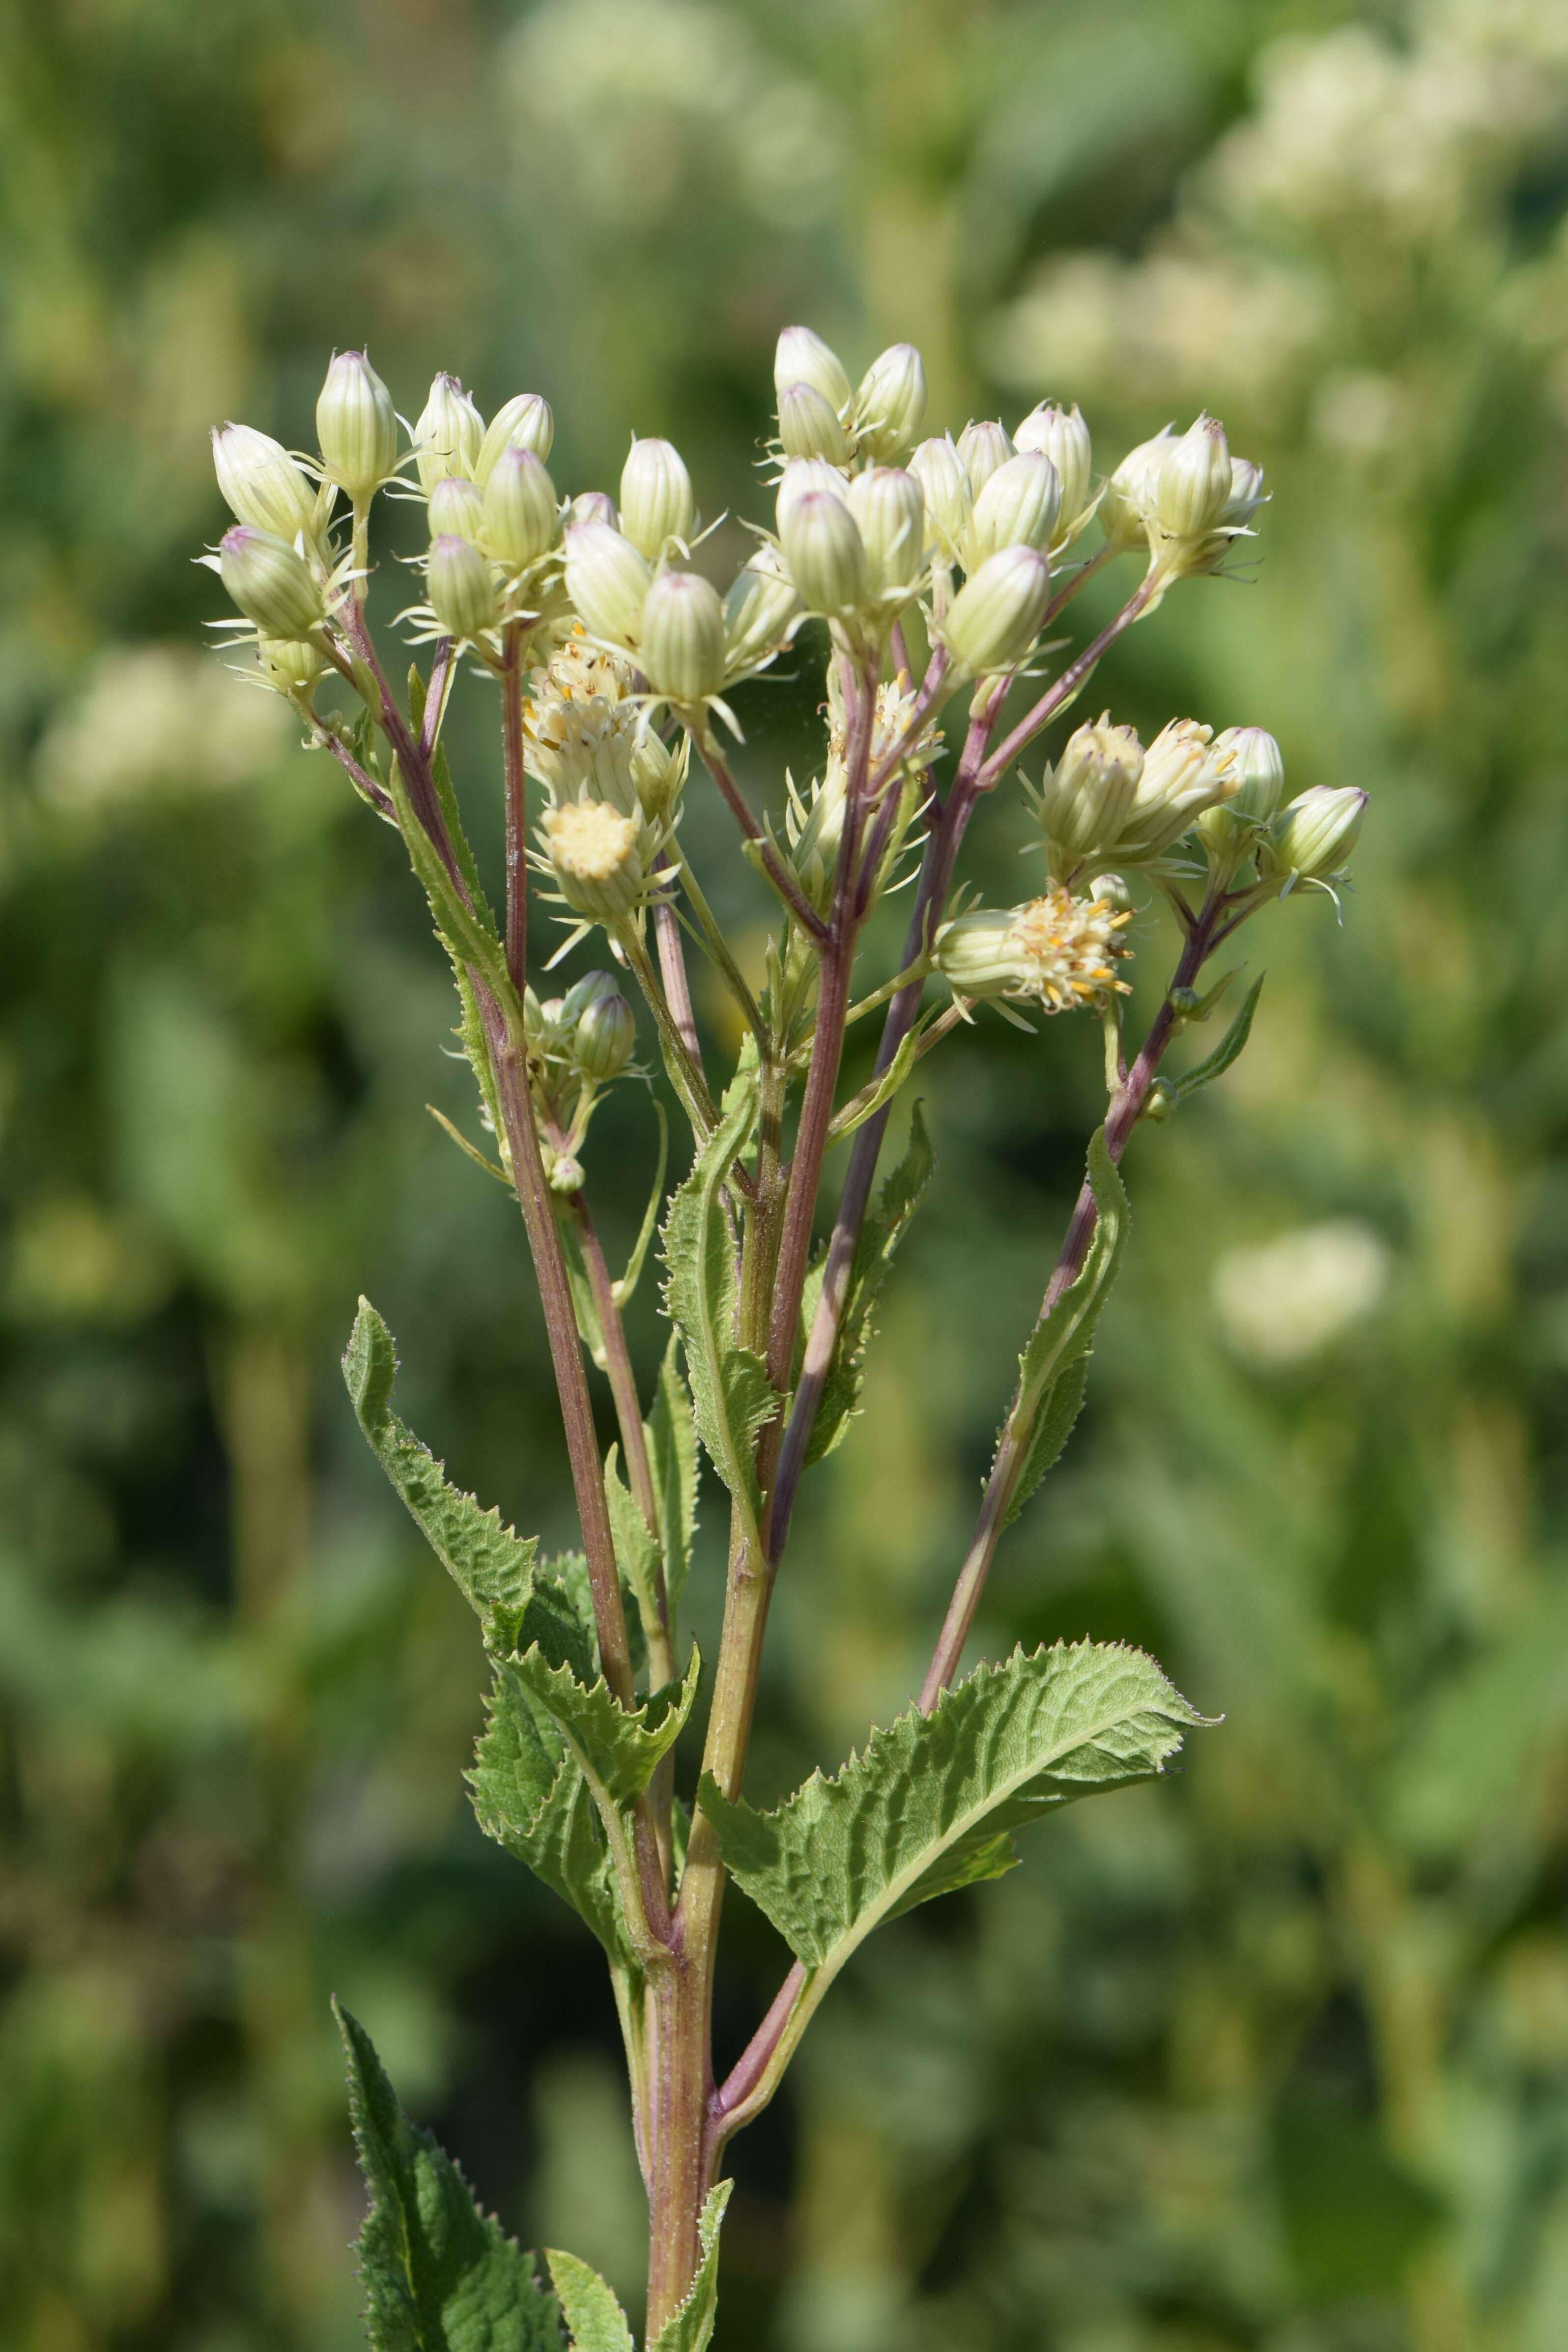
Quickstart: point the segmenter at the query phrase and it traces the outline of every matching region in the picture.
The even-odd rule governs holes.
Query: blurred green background
[[[889,1930],[835,1993],[777,2111],[737,2145],[719,2352],[1562,2352],[1568,2326],[1568,58],[1563,0],[14,0],[0,16],[4,1254],[0,1263],[0,2341],[23,2352],[338,2352],[360,2340],[348,2244],[360,2210],[327,1992],[364,2016],[397,2083],[511,2228],[588,2255],[636,2298],[642,2228],[611,2007],[578,1925],[476,1832],[460,1790],[483,1679],[471,1622],[363,1454],[334,1364],[361,1288],[400,1335],[403,1410],[464,1482],[559,1542],[569,1488],[517,1217],[423,1113],[470,1117],[448,988],[395,840],[199,642],[220,600],[189,557],[222,528],[205,433],[235,415],[302,443],[329,350],[364,341],[409,415],[436,366],[455,368],[487,408],[525,386],[555,404],[562,488],[614,479],[629,426],[682,441],[708,511],[749,501],[778,328],[807,318],[860,365],[895,336],[924,344],[937,425],[1077,397],[1103,457],[1207,404],[1273,486],[1255,579],[1184,589],[1105,666],[1093,691],[1147,729],[1176,713],[1275,730],[1293,783],[1364,783],[1374,801],[1342,929],[1325,901],[1281,909],[1247,944],[1270,971],[1251,1049],[1232,1076],[1129,1154],[1135,1234],[1073,1454],[1009,1541],[982,1624],[984,1645],[1084,1633],[1144,1641],[1225,1727],[1195,1738],[1180,1780],[1082,1809],[1039,1834],[1012,1877]],[[781,1598],[756,1786],[775,1791],[900,1702],[925,1655],[1095,1108],[1097,1039],[1069,1023],[1030,1041],[988,1022],[930,1066],[939,1179],[898,1270],[859,1429],[809,1491]],[[634,1088],[595,1125],[590,1171],[612,1234],[631,1233],[653,1124]],[[737,1900],[722,2042],[736,2050],[774,1987],[778,1948]],[[752,753],[806,761],[807,684],[752,695]],[[469,803],[494,803],[493,703],[472,685],[454,724]],[[1017,807],[981,828],[977,877],[1016,896]],[[695,808],[698,856],[734,858]]]

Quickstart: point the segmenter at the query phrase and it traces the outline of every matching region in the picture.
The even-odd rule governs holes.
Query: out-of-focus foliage
[[[779,326],[809,316],[857,362],[893,335],[925,345],[934,415],[1080,399],[1104,457],[1206,402],[1270,470],[1254,584],[1198,583],[1172,599],[1156,638],[1133,638],[1095,682],[1121,717],[1260,720],[1281,737],[1292,782],[1364,783],[1374,796],[1343,931],[1322,901],[1276,919],[1274,967],[1250,1047],[1220,1085],[1130,1153],[1127,1266],[1070,1461],[1009,1538],[983,1626],[988,1651],[1059,1633],[1146,1640],[1199,1705],[1228,1716],[1176,1787],[1071,1813],[972,1906],[915,1916],[857,1963],[808,2042],[782,2109],[738,2146],[719,2342],[830,2352],[1552,2352],[1568,2337],[1568,28],[1559,0],[70,0],[12,12],[1,42],[4,1421],[0,1429],[0,2312],[25,2352],[357,2341],[347,2246],[358,2208],[327,1992],[363,2016],[402,2092],[532,2242],[570,2243],[631,2298],[641,2266],[612,2026],[574,1925],[483,1843],[461,1802],[480,1661],[461,1607],[361,1460],[333,1356],[366,1288],[399,1329],[411,1416],[466,1484],[559,1541],[567,1483],[525,1262],[506,1200],[443,1140],[425,1101],[457,1111],[447,987],[393,842],[259,697],[190,648],[215,606],[185,558],[220,526],[205,428],[228,415],[302,439],[326,353],[362,339],[412,414],[435,365],[457,364],[488,404],[527,385],[559,419],[558,478],[574,490],[617,470],[628,424],[728,450],[707,510],[741,507]],[[902,1697],[925,1654],[1094,1102],[1091,1040],[988,1025],[931,1066],[938,1172],[884,1307],[862,1419],[807,1494],[754,1777],[759,1803]],[[635,1220],[645,1109],[595,1129],[609,1222]],[[737,1900],[736,2047],[771,1993],[779,1946]],[[481,802],[495,776],[476,688],[454,751]],[[998,888],[1022,829],[993,824]]]

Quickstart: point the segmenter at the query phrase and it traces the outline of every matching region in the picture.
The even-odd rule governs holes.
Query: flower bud
[[[432,542],[426,562],[426,597],[442,630],[452,638],[475,643],[496,624],[498,607],[497,584],[490,562],[469,538],[448,532],[438,537]]]
[[[1093,877],[1082,886],[1091,899],[1099,901],[1114,911],[1130,914],[1133,907],[1132,896],[1127,883],[1122,876],[1113,872],[1103,872]]]
[[[1262,822],[1273,817],[1282,802],[1285,780],[1283,761],[1277,740],[1260,727],[1228,729],[1216,738],[1216,749],[1228,748],[1234,753],[1239,785],[1228,804],[1237,815]]]
[[[650,562],[657,560],[670,538],[689,542],[695,522],[695,499],[689,473],[678,452],[668,441],[653,437],[633,441],[623,469],[621,483],[620,529]]]
[[[992,475],[1018,452],[1010,436],[998,421],[971,421],[960,435],[956,447],[967,473],[973,495],[977,498]]]
[[[548,459],[553,442],[554,422],[549,404],[538,394],[519,394],[509,398],[491,419],[483,437],[474,467],[474,478],[483,490],[504,448],[516,446],[529,450],[542,461]]]
[[[776,497],[776,526],[781,536],[789,515],[802,498],[813,492],[824,492],[847,504],[849,487],[843,473],[821,458],[790,458],[785,465]]]
[[[476,484],[462,476],[450,476],[437,482],[427,501],[427,508],[431,539],[451,534],[475,541],[478,540],[485,524],[485,506]]]
[[[1229,747],[1211,742],[1211,730],[1190,719],[1169,722],[1147,751],[1128,818],[1114,850],[1120,861],[1143,861],[1160,856],[1188,832],[1203,811],[1230,801],[1240,782],[1236,754]]]
[[[362,352],[350,351],[334,354],[317,403],[316,422],[322,463],[328,476],[357,504],[363,504],[392,472],[397,457],[397,422],[391,394]]]
[[[1166,453],[1174,445],[1174,437],[1168,425],[1156,436],[1137,446],[1121,462],[1106,485],[1099,513],[1108,543],[1119,553],[1144,539],[1154,510],[1154,483]]]
[[[422,488],[428,499],[439,480],[455,474],[472,478],[484,436],[484,423],[474,403],[455,376],[443,373],[434,377],[425,406],[415,425],[413,437],[416,467]]]
[[[1025,656],[1040,629],[1050,595],[1050,568],[1046,557],[1030,547],[1009,547],[986,560],[956,597],[939,632],[959,672],[968,676],[978,676],[1010,667]]]
[[[1005,462],[990,476],[976,498],[967,549],[969,569],[973,569],[1004,547],[1025,544],[1043,553],[1049,552],[1061,505],[1061,488],[1053,462],[1040,452],[1021,453]]]
[[[790,386],[802,385],[811,388],[837,415],[841,416],[851,403],[851,384],[842,362],[828,344],[807,326],[786,327],[778,339],[774,367],[775,391],[780,402]]]
[[[1155,513],[1162,532],[1179,542],[1203,540],[1219,523],[1232,489],[1232,464],[1224,429],[1219,423],[1202,415],[1181,438],[1169,443],[1153,481]]]
[[[1320,881],[1329,879],[1342,869],[1359,835],[1368,803],[1368,795],[1362,788],[1317,786],[1301,793],[1275,819],[1261,859],[1269,877]]]
[[[577,494],[570,503],[568,513],[568,529],[579,523],[595,521],[606,523],[613,529],[618,529],[616,508],[612,499],[605,492],[590,491]]]
[[[860,612],[869,600],[869,572],[866,551],[858,528],[845,502],[828,493],[812,491],[794,504],[783,526],[782,547],[795,590],[805,611],[831,618]]]
[[[853,415],[859,447],[879,463],[902,464],[916,443],[926,408],[927,390],[921,352],[911,343],[897,343],[884,351],[871,363],[855,395]]]
[[[581,1191],[586,1180],[585,1171],[580,1161],[575,1155],[565,1152],[551,1152],[547,1171],[547,1182],[551,1192],[559,1196],[570,1196]]]
[[[973,493],[966,467],[950,437],[925,440],[913,454],[909,469],[921,485],[927,521],[927,543],[950,562],[960,561],[960,549],[966,545],[973,508]]]
[[[225,588],[236,606],[265,637],[289,640],[308,639],[325,619],[321,592],[301,556],[282,538],[240,523],[228,531],[220,542],[218,568]]]
[[[1151,1084],[1138,1115],[1139,1119],[1153,1124],[1163,1124],[1168,1119],[1179,1098],[1175,1085],[1168,1079],[1155,1078]]]
[[[866,552],[870,584],[874,594],[910,593],[922,572],[924,543],[924,501],[920,486],[913,475],[898,467],[876,466],[854,477],[849,486],[848,506],[859,530]]]
[[[1099,721],[1080,727],[1067,741],[1056,768],[1046,768],[1035,806],[1044,834],[1071,865],[1118,841],[1128,818],[1144,765],[1144,750],[1134,730],[1113,726],[1104,713]]]
[[[574,911],[594,919],[612,923],[634,912],[643,894],[644,880],[639,847],[640,822],[599,801],[572,801],[544,810],[540,834],[563,897]]]
[[[231,423],[211,434],[214,468],[221,494],[239,520],[292,543],[298,532],[310,529],[316,494],[300,468],[275,438],[248,426]]]
[[[591,521],[570,528],[566,540],[565,575],[568,593],[591,635],[634,649],[643,605],[652,580],[651,569],[636,548],[616,530],[602,521]]]
[[[1115,964],[1129,953],[1118,937],[1131,918],[1099,898],[1074,898],[1061,885],[1052,885],[1039,899],[1011,909],[976,909],[942,925],[936,936],[936,962],[957,995],[978,1000],[1003,998],[1034,1003],[1048,1013],[1101,1002],[1111,992],[1125,992],[1125,984],[1115,977]]]
[[[692,707],[720,692],[726,677],[726,639],[724,610],[716,588],[699,574],[664,571],[655,575],[646,594],[640,626],[640,662],[652,689],[678,706]]]
[[[751,668],[788,641],[800,607],[792,583],[772,558],[773,551],[769,548],[752,559],[735,579],[725,602],[727,674],[737,676]]]
[[[256,646],[258,664],[267,680],[283,693],[308,689],[329,667],[319,648],[306,641],[259,637]]]
[[[630,779],[642,812],[650,822],[660,823],[673,813],[685,779],[686,750],[684,740],[678,752],[672,751],[651,723],[645,710],[633,742],[629,762]]]
[[[850,440],[837,414],[821,394],[809,384],[797,383],[787,386],[779,398],[779,439],[786,457],[818,457],[834,466],[846,466],[852,455]]]
[[[611,973],[594,971],[568,990],[562,1012],[571,1025],[571,1055],[583,1075],[598,1083],[606,1083],[619,1074],[630,1057],[635,1040],[635,1024],[632,1009],[621,993]]]
[[[1089,501],[1092,478],[1092,439],[1076,404],[1069,412],[1054,403],[1040,403],[1020,424],[1013,438],[1019,452],[1039,451],[1051,458],[1057,470],[1061,491],[1060,523],[1063,532],[1070,531]]]
[[[540,457],[526,446],[511,441],[501,450],[491,467],[483,496],[484,537],[488,551],[504,564],[520,569],[537,562],[555,542],[560,526],[554,487]]]

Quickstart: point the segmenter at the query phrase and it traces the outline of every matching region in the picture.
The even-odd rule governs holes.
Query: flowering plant
[[[486,423],[454,377],[438,376],[402,457],[391,397],[361,352],[335,357],[318,404],[319,452],[302,458],[240,425],[214,436],[218,481],[238,520],[212,557],[267,683],[404,843],[452,965],[489,1150],[455,1139],[517,1194],[538,1279],[570,1460],[582,1549],[550,1559],[460,1491],[392,1412],[393,1340],[363,1301],[344,1361],[356,1414],[395,1488],[478,1615],[495,1680],[470,1784],[480,1825],[576,1909],[602,1948],[620,2019],[650,2221],[646,2342],[659,2352],[698,2352],[713,2331],[727,2145],[767,2105],[832,1979],[882,1921],[1011,1866],[1015,1832],[1070,1800],[1159,1772],[1199,1717],[1142,1652],[1083,1641],[958,1671],[995,1549],[1069,1438],[1127,1223],[1119,1164],[1131,1132],[1227,1069],[1247,1042],[1258,986],[1209,1055],[1175,1081],[1159,1074],[1173,1035],[1209,1016],[1228,982],[1198,988],[1213,951],[1270,900],[1337,888],[1366,803],[1358,787],[1310,789],[1286,806],[1279,748],[1263,731],[1173,721],[1148,748],[1108,718],[1079,727],[1027,791],[1047,869],[1038,896],[1012,908],[967,904],[957,867],[970,822],[1085,686],[1104,650],[1183,580],[1220,571],[1252,530],[1262,482],[1208,417],[1141,446],[1096,488],[1089,432],[1075,407],[925,439],[925,373],[910,345],[882,353],[856,387],[830,347],[799,326],[779,341],[776,521],[723,597],[696,565],[700,520],[688,468],[665,441],[634,441],[618,491],[557,498],[547,403],[519,394]],[[847,1433],[881,1285],[933,1168],[918,1107],[904,1157],[872,1196],[891,1108],[920,1061],[986,1005],[1011,1020],[1084,1010],[1103,1026],[1108,1108],[1017,1378],[968,1549],[918,1697],[842,1766],[761,1812],[742,1793],[767,1621],[801,1476]],[[630,2327],[608,2285],[570,2252],[547,2252],[548,2277],[478,2210],[452,2162],[402,2116],[362,2028],[345,2014],[352,2107],[372,2202],[360,2246],[376,2346],[629,2347]],[[622,979],[647,1007],[665,1078],[693,1133],[691,1168],[665,1203],[664,1145],[630,1264],[612,1278],[591,1208],[586,1139],[599,1097],[632,1068],[638,1024]],[[821,774],[759,815],[730,766],[731,691],[792,648],[825,659]],[[465,667],[500,688],[506,871],[496,914],[468,842],[442,737],[450,694]],[[379,493],[423,496],[431,523],[422,599],[402,619],[434,656],[397,695],[366,619],[371,511]],[[721,1906],[731,1878],[776,1926],[795,1961],[744,2053],[716,2080],[710,2028]],[[774,919],[761,972],[748,977],[685,855],[681,816],[704,776],[727,805]],[[728,1496],[723,1629],[710,1679],[679,1622],[696,1528],[700,1448]],[[1168,907],[1179,936],[1173,974],[1141,1043],[1123,1034],[1134,891]],[[1093,572],[1134,551],[1145,568],[1115,615],[1052,674],[1043,636]],[[652,1388],[638,1381],[622,1323],[661,1215],[668,1342]],[[744,1044],[724,1082],[694,1016],[688,945],[732,995]],[[868,980],[858,962],[872,909],[902,879],[913,885],[904,946],[892,971]],[[883,1037],[869,1082],[845,1096],[839,1078],[847,1028],[880,1012]],[[529,979],[600,936],[611,963],[542,998]],[[549,959],[530,964],[530,873],[566,933]],[[831,1147],[853,1139],[824,1250],[812,1245]],[[682,1798],[676,1748],[706,1694],[700,1768]],[[601,1454],[590,1371],[606,1379],[616,1441]],[[950,705],[965,715],[951,775],[937,727]]]

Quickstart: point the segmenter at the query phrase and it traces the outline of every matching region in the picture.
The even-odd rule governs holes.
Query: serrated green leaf
[[[681,1337],[698,1433],[725,1485],[749,1521],[748,1533],[755,1547],[758,1498],[753,1454],[758,1433],[779,1405],[760,1357],[734,1342],[737,1278],[731,1235],[723,1205],[723,1191],[732,1165],[751,1137],[757,1115],[756,1087],[744,1084],[731,1087],[713,1136],[671,1202],[661,1242],[668,1274],[665,1289],[667,1309]]]
[[[725,1800],[706,1775],[698,1800],[717,1832],[725,1864],[809,1969],[832,1975],[875,1926],[931,1894],[995,1872],[998,1835],[1072,1798],[1156,1773],[1179,1748],[1183,1728],[1204,1722],[1144,1652],[1085,1642],[983,1665],[943,1696],[929,1717],[914,1708],[870,1739],[832,1780],[815,1773],[780,1809],[766,1814]]]
[[[621,2305],[607,2283],[581,2259],[558,2249],[546,2249],[546,2257],[574,2352],[635,2352],[631,2328]]]
[[[511,1612],[520,1622],[533,1594],[538,1539],[518,1538],[494,1509],[484,1511],[474,1496],[450,1486],[441,1465],[391,1411],[390,1402],[397,1369],[396,1348],[385,1322],[362,1297],[341,1367],[360,1424],[396,1492],[482,1622],[488,1622],[497,1611]]]
[[[1018,1397],[1008,1425],[1024,1433],[1021,1463],[1001,1520],[1003,1529],[1011,1524],[1062,1451],[1082,1406],[1087,1374],[1087,1360],[1094,1328],[1118,1267],[1128,1223],[1128,1198],[1100,1129],[1090,1140],[1087,1174],[1098,1215],[1081,1273],[1035,1328],[1020,1359]]]
[[[685,1676],[654,1693],[636,1710],[622,1708],[602,1678],[586,1685],[566,1666],[553,1666],[536,1646],[509,1662],[524,1690],[554,1721],[587,1775],[590,1785],[617,1810],[631,1806],[646,1787],[657,1765],[682,1730],[695,1699],[701,1664],[694,1646]]]
[[[617,1446],[612,1446],[604,1465],[604,1487],[615,1555],[622,1581],[632,1589],[643,1626],[659,1622],[654,1588],[659,1560],[659,1545],[620,1474]]]
[[[699,2263],[684,2303],[660,2330],[651,2352],[705,2352],[713,2332],[716,2309],[716,2281],[719,2232],[733,2185],[728,2180],[717,2183],[706,2197],[699,2221]]]
[[[371,2200],[357,2246],[367,2294],[366,2324],[372,2352],[559,2352],[559,2305],[538,2279],[533,2257],[503,2233],[497,2222],[479,2209],[460,2171],[428,2132],[414,2126],[402,2111],[364,2028],[334,2000],[348,2062],[350,2107],[359,2155]]]
[[[1229,1068],[1246,1045],[1266,974],[1261,972],[1247,995],[1228,1030],[1214,1052],[1173,1083],[1177,1099],[1187,1098]]]
[[[841,1442],[858,1406],[863,1381],[865,1349],[872,1335],[871,1318],[891,1262],[932,1174],[936,1163],[918,1102],[914,1107],[906,1153],[882,1185],[876,1210],[864,1220],[853,1255],[834,1349],[813,1423],[805,1459],[807,1467],[827,1455]],[[821,1289],[822,1271],[819,1267],[803,1300],[802,1327],[809,1333]]]
[[[678,1336],[672,1336],[662,1364],[653,1413],[644,1429],[658,1507],[671,1630],[674,1633],[679,1602],[687,1577],[695,1532],[698,1484],[697,1434],[690,1395],[680,1370]]]
[[[584,1774],[551,1724],[541,1727],[521,1684],[510,1667],[500,1664],[487,1703],[487,1720],[467,1778],[474,1811],[481,1830],[524,1864],[582,1918],[615,1966],[631,1965],[604,1832]]]

